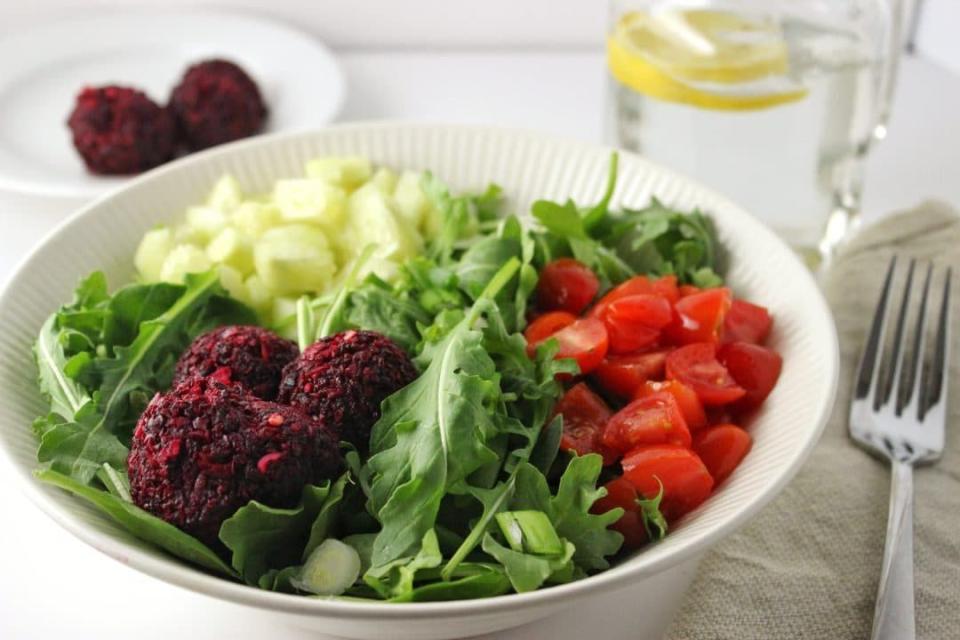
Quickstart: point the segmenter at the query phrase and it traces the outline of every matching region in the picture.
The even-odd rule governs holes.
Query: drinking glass
[[[884,135],[908,0],[611,0],[607,52],[610,93],[607,130],[613,143],[692,176],[734,199],[767,223],[801,253],[812,266],[827,258],[856,224],[859,211],[864,159],[873,144]]]

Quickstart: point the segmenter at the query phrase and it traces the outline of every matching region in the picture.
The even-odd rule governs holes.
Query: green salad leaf
[[[83,484],[68,476],[49,469],[43,469],[36,472],[38,479],[66,490],[94,505],[138,538],[155,545],[174,555],[194,564],[232,578],[238,577],[235,571],[219,558],[217,554],[195,538],[132,504],[107,492]]]
[[[553,577],[557,577],[556,581],[560,582],[570,580],[564,574],[570,575],[569,568],[575,549],[574,545],[569,542],[565,542],[565,551],[562,555],[551,557],[521,552],[505,547],[496,541],[492,535],[488,533],[483,538],[482,546],[483,550],[501,564],[515,591],[519,593],[536,590]]]
[[[427,346],[418,360],[426,365],[419,379],[387,398],[383,405],[381,417],[374,426],[371,441],[371,457],[367,463],[371,472],[370,502],[382,528],[374,545],[372,562],[375,569],[416,552],[423,537],[434,526],[443,496],[448,492],[465,493],[465,480],[472,472],[498,457],[486,444],[498,431],[498,425],[491,417],[490,409],[499,395],[495,366],[482,345],[482,333],[473,327],[482,314],[497,312],[491,300],[514,275],[518,267],[516,260],[504,265],[466,315],[438,343]]]

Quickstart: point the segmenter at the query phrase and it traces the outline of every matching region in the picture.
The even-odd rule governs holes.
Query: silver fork
[[[867,340],[864,346],[855,380],[854,396],[850,410],[849,427],[852,438],[865,448],[888,459],[891,465],[891,495],[883,562],[872,631],[872,640],[912,640],[915,636],[913,553],[913,493],[912,472],[915,465],[937,461],[943,451],[946,417],[946,395],[949,366],[951,269],[947,269],[943,279],[942,301],[936,321],[935,340],[925,368],[928,300],[930,296],[933,264],[927,266],[911,338],[905,335],[916,263],[910,260],[886,368],[883,359],[891,285],[896,268],[895,256],[890,262]]]

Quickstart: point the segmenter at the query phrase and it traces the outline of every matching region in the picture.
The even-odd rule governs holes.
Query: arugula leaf
[[[641,518],[649,539],[654,540],[662,540],[668,531],[668,524],[659,507],[664,494],[663,483],[656,477],[659,487],[658,494],[654,497],[649,499],[637,498],[637,504],[641,510]]]
[[[495,314],[497,309],[491,300],[514,275],[519,265],[513,259],[503,266],[464,318],[437,343],[428,344],[418,360],[426,367],[419,378],[384,401],[381,417],[373,427],[371,442],[372,455],[367,464],[371,474],[370,504],[382,527],[374,545],[373,564],[376,569],[411,554],[435,523],[442,498],[447,492],[464,493],[466,479],[472,472],[497,458],[486,443],[500,430],[490,411],[499,394],[495,366],[482,344],[482,333],[473,326],[483,314]]]
[[[561,556],[555,557],[543,556],[515,551],[498,543],[491,534],[487,533],[483,538],[482,547],[483,551],[491,556],[502,565],[515,591],[519,593],[535,590],[554,575],[562,573],[570,564],[575,551],[574,545],[569,542],[565,542],[565,553]]]
[[[236,573],[217,556],[217,554],[195,538],[132,504],[104,491],[98,490],[81,483],[68,476],[49,469],[34,472],[38,479],[66,490],[94,505],[137,537],[191,563],[232,578],[238,577]]]
[[[415,556],[411,558],[403,558],[395,560],[385,565],[371,567],[364,575],[364,581],[378,592],[382,597],[396,601],[405,601],[410,598],[414,589],[414,582],[419,571],[438,567],[443,560],[436,533],[434,529],[429,529],[424,535],[420,542],[420,546]],[[376,545],[372,551],[376,554]]]
[[[439,581],[427,583],[412,590],[408,595],[401,598],[390,600],[394,602],[422,602],[459,600],[492,597],[509,592],[511,584],[503,569],[494,565],[482,565],[474,563],[463,571],[464,565],[460,567],[462,575],[455,575],[450,581]]]
[[[615,554],[620,548],[623,538],[619,533],[607,529],[608,525],[618,520],[623,513],[622,509],[614,509],[600,515],[591,514],[589,510],[595,501],[605,494],[605,489],[595,487],[602,467],[602,459],[598,454],[572,457],[560,481],[556,495],[552,496],[546,479],[540,471],[528,463],[521,464],[518,470],[516,491],[509,506],[511,510],[529,509],[542,511],[548,515],[558,534],[575,545],[574,563],[586,571],[606,569],[610,566],[605,557]]]
[[[74,380],[65,374],[64,369],[68,360],[57,324],[57,314],[49,317],[42,327],[34,348],[39,374],[39,383],[41,391],[50,403],[51,412],[70,420],[90,398],[86,390]]]

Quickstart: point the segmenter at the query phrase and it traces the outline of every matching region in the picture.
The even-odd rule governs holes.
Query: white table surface
[[[0,469],[0,504],[4,505],[0,533],[0,639],[21,640],[60,637],[103,640],[184,637],[202,639],[319,638],[314,634],[277,627],[268,619],[235,606],[169,586],[109,560],[56,526],[4,479]],[[602,57],[593,51],[557,51],[538,53],[348,51],[340,53],[348,76],[348,97],[341,120],[394,119],[486,123],[537,129],[589,140],[600,140],[604,76]],[[869,160],[864,210],[866,221],[933,196],[960,206],[960,130],[955,117],[960,111],[960,79],[929,63],[908,58],[904,64],[889,137]],[[62,203],[44,203],[0,192],[0,283],[9,277],[13,267],[42,236],[69,212]],[[500,640],[527,638],[572,639],[585,637],[592,625],[602,624],[603,636],[611,640],[630,639],[629,616],[593,620],[587,611],[579,610],[533,627],[495,636]]]

